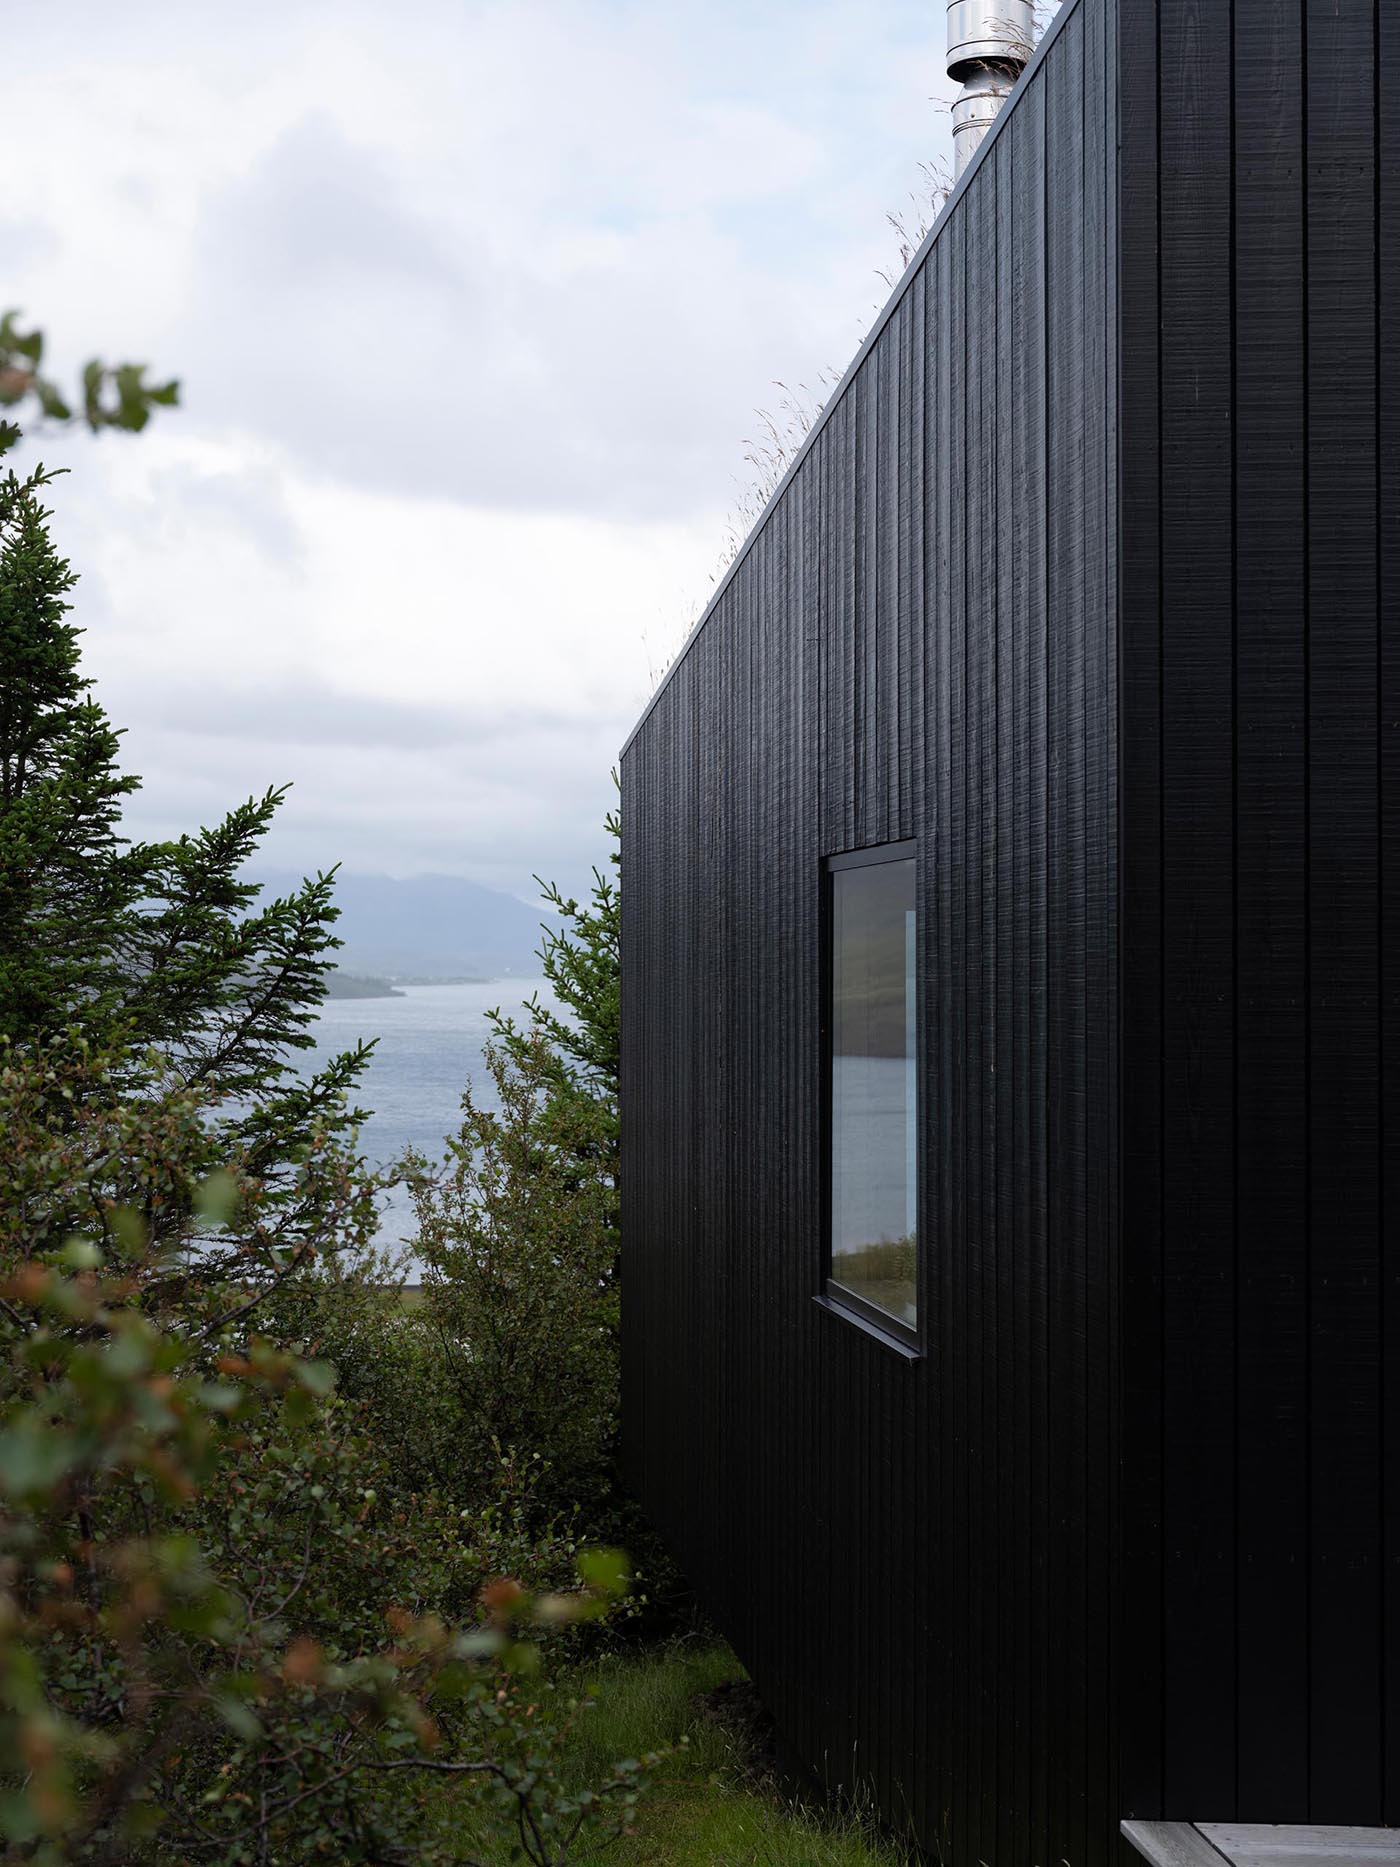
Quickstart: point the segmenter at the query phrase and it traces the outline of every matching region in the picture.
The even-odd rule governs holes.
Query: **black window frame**
[[[846,1287],[833,1275],[833,1002],[835,975],[833,877],[841,871],[909,860],[914,863],[916,964],[914,985],[916,1042],[920,1015],[917,954],[920,940],[920,870],[917,838],[828,854],[821,862],[821,982],[820,1031],[821,1083],[818,1157],[821,1171],[820,1222],[821,1226],[819,1306],[912,1361],[923,1358],[926,1306],[923,1294],[921,1224],[916,1229],[916,1324],[911,1326]],[[920,1080],[922,1073],[916,1057],[915,1135],[918,1206],[923,1207],[923,1099]]]

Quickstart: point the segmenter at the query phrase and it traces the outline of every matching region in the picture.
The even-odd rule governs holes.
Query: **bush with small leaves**
[[[408,1163],[417,1223],[414,1249],[424,1267],[422,1319],[436,1339],[454,1401],[457,1449],[468,1470],[487,1470],[498,1448],[541,1461],[540,1501],[549,1509],[578,1505],[591,1524],[612,1493],[611,1457],[618,1401],[615,1188],[608,1143],[608,1111],[596,1098],[557,1094],[557,1064],[544,1035],[536,1030],[511,1047],[488,1044],[484,1057],[499,1107],[488,1109],[470,1087],[462,1099],[462,1123],[443,1168],[434,1173],[420,1157]]]
[[[437,1493],[405,1490],[363,1404],[336,1395],[331,1364],[264,1330],[317,1265],[313,1245],[269,1233],[247,1160],[217,1165],[210,1089],[156,1088],[139,1101],[109,1093],[132,1069],[63,1043],[0,1066],[0,1111],[9,1145],[0,1162],[0,1831],[14,1858],[40,1861],[425,1861],[462,1858],[423,1782],[451,1775],[477,1787],[531,1862],[564,1862],[581,1835],[625,1824],[643,1773],[628,1765],[585,1797],[551,1764],[574,1711],[540,1676],[541,1648],[607,1611],[623,1585],[618,1563],[602,1553],[527,1545],[507,1489],[476,1513]],[[359,1210],[358,1172],[333,1141],[301,1161],[304,1198],[321,1213]],[[556,1580],[553,1589],[504,1579],[497,1560],[517,1555]]]

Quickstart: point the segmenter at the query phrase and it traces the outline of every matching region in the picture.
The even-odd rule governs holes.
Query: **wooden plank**
[[[1020,1364],[1016,1325],[1016,1064],[1017,988],[1015,967],[1016,857],[1015,564],[1011,541],[1015,508],[1013,255],[1015,234],[1014,136],[1000,138],[993,157],[997,199],[995,331],[995,545],[997,566],[995,644],[995,777],[992,862],[995,874],[995,1053],[991,1123],[995,1185],[994,1203],[996,1355],[993,1404],[996,1457],[996,1538],[998,1562],[995,1592],[998,1675],[993,1859],[1025,1856],[1017,1841],[1017,1650],[1021,1561],[1016,1538],[1025,1531],[1021,1503],[1026,1481],[1016,1429],[1016,1389],[1025,1372]]]
[[[885,341],[872,350],[863,373],[867,379],[866,450],[863,486],[866,503],[857,520],[866,568],[865,623],[870,671],[870,738],[866,759],[867,819],[864,841],[889,842],[897,829],[898,785],[889,764],[889,747],[897,732],[897,719],[890,704],[896,697],[888,675],[897,670],[893,601],[886,599],[885,531],[898,513],[894,497],[884,512],[886,477],[881,465],[887,430],[895,426],[887,417],[885,386],[896,336],[896,320],[886,326]],[[871,1614],[873,1638],[859,1682],[858,1727],[866,1748],[863,1774],[880,1806],[889,1806],[893,1779],[891,1732],[892,1667],[897,1664],[891,1617],[900,1597],[898,1582],[905,1544],[902,1536],[888,1561],[886,1585]],[[866,1382],[862,1456],[867,1477],[866,1516],[870,1525],[902,1521],[892,1493],[891,1395],[889,1382],[882,1379]]]
[[[1230,15],[1206,0],[1161,0],[1161,32],[1162,598],[1164,1137],[1164,1416],[1165,1812],[1234,1812],[1236,1751],[1234,1494],[1235,1478],[1234,1257],[1232,560],[1231,465]]]
[[[1036,84],[1027,94],[1012,126],[1011,449],[1014,475],[1010,520],[1013,608],[1013,800],[1009,839],[1013,853],[1014,1087],[1014,1316],[1011,1347],[1016,1370],[1014,1437],[1016,1484],[1013,1668],[1015,1766],[1011,1860],[1044,1859],[1046,1742],[1045,1565],[1047,1522],[1045,1367],[1044,1030],[1044,818],[1045,460],[1044,85]]]
[[[1030,1412],[1032,1561],[1030,1611],[1033,1646],[1030,1787],[1030,1820],[1033,1845],[1049,1855],[1051,1848],[1051,1726],[1057,1713],[1050,1552],[1054,1505],[1050,1435],[1050,949],[1050,870],[1047,862],[1050,784],[1049,709],[1049,516],[1048,215],[1037,212],[1030,238],[1035,281],[1028,309],[1030,346],[1026,420],[1027,488],[1033,500],[1026,536],[1027,616],[1026,826],[1028,873],[1027,903],[1029,1127],[1027,1139],[1029,1245],[1025,1263],[1031,1352],[1025,1374]],[[1045,174],[1048,167],[1046,84],[1028,97],[1032,140]]]
[[[1380,1205],[1382,1340],[1390,1367],[1400,1340],[1400,1046],[1400,21],[1393,7],[1378,7],[1379,86],[1378,91],[1378,372],[1377,395],[1380,533],[1378,562],[1380,867],[1382,1134]],[[1385,1729],[1391,1736],[1383,1756],[1382,1820],[1400,1824],[1400,1719],[1400,1380],[1385,1378],[1383,1389],[1381,1492],[1384,1500],[1382,1610]]]
[[[1400,1867],[1400,1829],[1386,1828],[1129,1821],[1122,1823],[1122,1833],[1151,1867],[1258,1867],[1372,1867]]]
[[[897,646],[898,761],[891,775],[900,838],[917,838],[925,858],[916,868],[916,890],[926,889],[923,734],[925,608],[923,594],[924,455],[923,448],[925,278],[918,276],[899,315],[895,386],[894,494],[897,514],[891,572],[895,580],[893,628]],[[928,1493],[920,1451],[930,1445],[926,1382],[921,1384],[908,1402],[892,1406],[898,1461],[894,1482],[913,1533],[902,1555],[901,1589],[891,1602],[892,1688],[889,1716],[892,1782],[887,1806],[903,1807],[908,1821],[916,1807],[923,1770],[911,1761],[930,1754],[919,1734],[926,1695],[922,1686],[929,1670],[927,1585],[929,1540]],[[926,1075],[922,980],[928,936],[927,901],[916,891],[916,1003],[920,1007],[916,1091],[920,1111],[925,1111]],[[928,1328],[927,1173],[920,1162],[916,1204],[917,1292],[921,1328]]]
[[[1307,0],[1308,555],[1309,647],[1308,747],[1310,1162],[1311,1696],[1310,1815],[1315,1821],[1379,1819],[1381,1811],[1379,1434],[1381,1385],[1377,1169],[1379,1138],[1377,835],[1377,539],[1374,8]]]
[[[1121,1640],[1126,1655],[1119,1702],[1121,1807],[1133,1816],[1156,1816],[1162,1810],[1163,1679],[1162,1400],[1162,1142],[1161,519],[1157,8],[1126,8],[1119,20],[1119,389],[1119,586],[1117,612],[1121,674],[1121,1022],[1122,1028],[1120,1252],[1122,1261],[1123,1549]]]
[[[997,1586],[995,1400],[996,1339],[994,1182],[987,1165],[995,1115],[987,1103],[994,1086],[994,970],[995,694],[994,690],[996,573],[995,460],[996,163],[986,163],[980,185],[967,195],[967,545],[965,854],[967,873],[964,936],[967,1017],[965,1029],[966,1135],[963,1168],[966,1178],[968,1347],[968,1588],[964,1603],[975,1660],[969,1678],[970,1741],[969,1822],[964,1845],[980,1859],[995,1855],[995,1774],[997,1674],[994,1606]]]
[[[1105,59],[1106,8],[1084,14],[1084,356],[1082,433],[1084,438],[1082,726],[1083,916],[1084,1225],[1082,1250],[1084,1435],[1080,1452],[1084,1473],[1083,1612],[1085,1651],[1085,1867],[1102,1867],[1117,1856],[1117,1799],[1113,1785],[1118,1716],[1112,1698],[1111,1616],[1116,1580],[1114,1541],[1117,1519],[1115,1473],[1117,1387],[1115,1381],[1117,1214],[1110,1202],[1109,1173],[1116,1110],[1111,1091],[1111,1061],[1117,1047],[1114,852],[1117,837],[1116,772],[1109,744],[1116,642],[1109,585],[1109,538],[1117,517],[1109,509],[1109,431],[1113,399],[1108,367],[1112,326],[1108,181],[1102,154],[1109,146]]]
[[[970,339],[967,276],[969,196],[964,195],[948,228],[950,331],[949,355],[950,467],[956,502],[950,532],[950,585],[947,621],[949,787],[944,799],[949,835],[943,880],[949,899],[949,939],[945,959],[951,975],[950,1064],[943,1115],[952,1199],[944,1246],[949,1265],[951,1406],[949,1412],[952,1440],[946,1519],[951,1549],[952,1600],[958,1604],[951,1631],[952,1728],[946,1791],[954,1846],[963,1849],[975,1818],[971,1785],[977,1733],[972,1709],[978,1665],[968,1606],[973,1585],[972,1476],[969,1454],[969,1392],[977,1373],[970,1365],[971,1231],[968,1209],[968,1026],[974,1010],[969,1002],[967,951],[968,898],[973,872],[968,844],[967,655],[968,590],[967,537],[968,412]]]
[[[1084,12],[1062,34],[1063,81],[1047,100],[1048,442],[1048,729],[1050,788],[1047,825],[1049,860],[1049,1301],[1052,1529],[1049,1553],[1051,1670],[1054,1712],[1050,1727],[1051,1837],[1058,1856],[1082,1862],[1087,1850],[1087,1776],[1086,1505],[1084,1455],[1087,1414],[1085,1343],[1085,984],[1084,657],[1085,645],[1084,116]]]
[[[852,544],[854,568],[853,619],[856,644],[858,755],[852,779],[854,802],[854,845],[865,846],[889,840],[888,792],[880,771],[881,699],[878,599],[878,453],[879,374],[884,346],[869,354],[857,374],[852,394],[855,453],[853,472]]]
[[[888,535],[888,553],[883,574],[888,601],[893,604],[893,633],[896,649],[890,678],[895,685],[896,730],[893,734],[889,780],[895,804],[896,836],[901,840],[914,836],[922,813],[915,801],[922,793],[921,735],[922,651],[925,617],[922,602],[922,565],[923,461],[914,419],[916,376],[920,406],[924,392],[916,333],[922,336],[923,277],[916,280],[898,319],[898,345],[890,393],[893,430],[886,454],[892,480],[881,496],[890,500],[894,516]]]
[[[1036,1545],[1032,1563],[1031,1610],[1034,1645],[1030,1782],[1032,1845],[1051,1855],[1053,1758],[1050,1737],[1058,1707],[1051,1560],[1052,1528],[1056,1511],[1051,1433],[1051,1378],[1050,931],[1051,871],[1047,858],[1050,810],[1050,475],[1048,335],[1049,241],[1048,213],[1036,214],[1031,256],[1038,269],[1029,311],[1040,327],[1032,330],[1026,437],[1028,486],[1036,500],[1027,527],[1028,617],[1027,833],[1028,843],[1028,1068],[1030,1073],[1029,1186],[1030,1247],[1026,1264],[1031,1355],[1026,1374],[1031,1412],[1031,1522]],[[1048,172],[1047,85],[1036,88],[1031,123],[1044,174]]]
[[[1190,1823],[1130,1820],[1122,1823],[1122,1834],[1151,1867],[1221,1867],[1225,1857]]]
[[[1400,1867],[1400,1830],[1379,1827],[1295,1825],[1260,1825],[1205,1822],[1198,1824],[1199,1832],[1235,1867],[1314,1867],[1314,1863],[1330,1863],[1332,1867]]]
[[[936,1063],[933,954],[936,937],[936,878],[932,870],[937,818],[935,792],[929,781],[934,755],[931,666],[933,653],[933,477],[928,453],[936,423],[935,344],[930,321],[938,317],[931,268],[918,274],[912,295],[909,400],[904,416],[908,456],[911,539],[907,569],[913,651],[910,680],[914,770],[910,778],[910,817],[925,860],[917,867],[919,928],[917,984],[920,1027],[917,1091],[926,1134],[932,1119]],[[906,1828],[931,1833],[932,1784],[938,1779],[938,1725],[934,1683],[938,1676],[938,1617],[930,1597],[929,1578],[937,1588],[942,1570],[937,1493],[940,1435],[937,1382],[924,1369],[910,1426],[909,1449],[915,1532],[923,1559],[924,1583],[917,1593],[913,1638],[916,1662],[909,1670],[909,1747],[924,1767],[909,1767],[904,1785]],[[924,1341],[932,1347],[940,1341],[936,1188],[931,1184],[931,1149],[926,1146],[920,1153],[918,1194],[920,1309]]]
[[[930,622],[933,816],[932,867],[936,917],[931,919],[931,988],[925,1000],[934,1027],[928,1033],[933,1090],[928,1107],[933,1126],[928,1155],[936,1183],[936,1383],[938,1434],[935,1456],[938,1584],[946,1601],[957,1599],[958,1480],[955,1397],[959,1337],[955,1273],[956,1201],[952,1112],[956,1093],[954,1011],[957,988],[953,954],[952,698],[951,673],[952,556],[955,502],[953,349],[955,300],[951,241],[945,237],[936,247],[932,277],[936,284],[932,309],[934,421],[929,425],[932,553],[928,584],[932,607]],[[931,1690],[936,1696],[937,1791],[931,1798],[934,1837],[945,1852],[951,1847],[952,1813],[949,1791],[958,1767],[957,1746],[961,1722],[955,1660],[956,1616],[939,1614]]]
[[[1103,111],[1102,147],[1090,153],[1103,167],[1103,229],[1106,302],[1103,393],[1105,404],[1104,452],[1105,578],[1101,628],[1105,709],[1102,790],[1104,816],[1103,933],[1107,959],[1106,992],[1100,1009],[1091,1004],[1091,1017],[1104,1050],[1107,1117],[1100,1134],[1105,1230],[1101,1248],[1106,1265],[1103,1301],[1107,1320],[1107,1347],[1102,1378],[1107,1460],[1106,1480],[1108,1580],[1103,1603],[1092,1611],[1102,1615],[1106,1650],[1101,1702],[1107,1734],[1105,1805],[1097,1811],[1108,1861],[1122,1867],[1128,1853],[1116,1827],[1123,1812],[1120,1697],[1123,1668],[1123,1331],[1124,1294],[1121,1189],[1121,971],[1121,846],[1121,636],[1119,624],[1121,489],[1119,462],[1121,331],[1118,202],[1122,124],[1119,67],[1119,10],[1115,7],[1104,8]]]
[[[878,407],[878,356],[871,352],[856,371],[846,403],[850,450],[842,489],[843,529],[851,563],[843,601],[848,606],[841,625],[851,644],[851,701],[854,723],[851,764],[842,776],[849,802],[849,846],[858,848],[884,840],[885,800],[877,773],[879,718],[878,647],[875,611],[876,550],[875,527],[876,424]]]
[[[809,978],[802,958],[811,938],[796,940],[796,964],[781,969],[773,963],[785,915],[797,918],[803,896],[795,866],[800,860],[802,714],[804,702],[800,553],[806,480],[798,473],[780,521],[770,564],[764,653],[777,671],[777,681],[760,684],[762,736],[773,777],[774,809],[783,846],[761,875],[759,912],[764,943],[764,996],[774,1041],[774,1062],[761,1087],[757,1137],[758,1159],[770,1159],[769,1149],[779,1149],[781,1164],[762,1177],[764,1235],[780,1233],[783,1213],[799,1200],[801,1139],[795,1147],[782,1148],[784,1117],[795,1104],[795,1057],[805,1022],[798,1014]],[[792,1275],[802,1267],[770,1253],[765,1266],[768,1300],[776,1317],[775,1351],[765,1392],[765,1440],[776,1452],[783,1440],[781,1413],[800,1383],[801,1322]],[[766,1534],[776,1544],[803,1507],[805,1457],[795,1448],[785,1459],[780,1453],[768,1470],[769,1505]],[[794,1639],[799,1589],[782,1589],[780,1576],[769,1574],[764,1600],[769,1666],[780,1666]]]
[[[1300,13],[1270,0],[1235,0],[1235,359],[1237,959],[1239,1490],[1238,1500],[1239,1809],[1289,1820],[1306,1815],[1308,1750],[1307,1405],[1306,652],[1305,304],[1303,291],[1302,24]]]

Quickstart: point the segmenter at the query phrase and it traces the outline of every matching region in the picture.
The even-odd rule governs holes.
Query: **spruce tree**
[[[54,546],[42,493],[52,477],[41,468],[22,479],[10,471],[0,483],[0,1038],[32,1050],[74,1034],[94,1050],[121,1058],[113,1093],[138,1093],[143,1078],[216,1091],[225,1146],[252,1172],[291,1184],[307,1147],[346,1133],[361,1113],[347,1105],[369,1050],[362,1045],[307,1079],[294,1068],[294,1053],[307,1047],[336,947],[332,871],[317,875],[292,894],[264,903],[244,875],[286,792],[277,788],[239,805],[214,827],[160,843],[125,840],[120,815],[140,780],[119,770],[120,738],[80,670],[80,634],[68,602],[77,578]],[[289,1232],[305,1230],[289,1194]]]
[[[595,866],[588,903],[564,895],[558,886],[535,877],[547,905],[560,917],[558,927],[543,926],[538,956],[542,974],[563,1009],[562,1017],[535,995],[524,1005],[525,1028],[498,1010],[489,1014],[497,1042],[519,1067],[530,1063],[542,1039],[555,1100],[586,1102],[600,1112],[599,1138],[615,1182],[619,1138],[621,901],[619,881]],[[606,815],[603,828],[612,843],[609,866],[620,870],[620,818],[616,810]]]
[[[81,1004],[90,1020],[103,1015],[113,982],[104,961],[115,923],[124,922],[141,887],[139,864],[121,846],[116,824],[123,801],[137,785],[116,770],[118,740],[79,672],[78,632],[65,621],[74,574],[53,547],[39,493],[50,477],[41,469],[24,481],[9,472],[0,486],[0,1031],[13,1040],[51,1030],[64,1008]]]

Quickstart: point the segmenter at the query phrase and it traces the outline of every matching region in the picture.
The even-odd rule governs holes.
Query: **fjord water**
[[[433,1159],[442,1157],[444,1136],[457,1130],[462,1091],[469,1082],[486,1108],[498,1107],[481,1053],[491,1033],[486,1014],[494,1008],[515,1014],[533,993],[547,1006],[556,1003],[542,979],[510,977],[483,983],[453,983],[403,986],[403,997],[326,1000],[316,1030],[316,1049],[306,1054],[309,1063],[318,1064],[362,1039],[378,1039],[357,1100],[373,1112],[361,1132],[361,1151],[374,1164],[389,1164],[410,1146]],[[398,1187],[389,1195],[380,1230],[381,1244],[400,1245],[412,1235],[413,1211],[404,1189]]]

